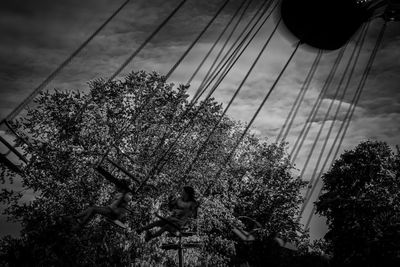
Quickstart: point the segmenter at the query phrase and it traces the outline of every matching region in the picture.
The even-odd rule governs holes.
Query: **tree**
[[[330,244],[334,257],[334,262],[339,266],[399,266],[400,259],[400,157],[398,152],[394,153],[386,143],[375,141],[366,141],[361,143],[354,149],[343,153],[328,172],[323,175],[324,184],[323,188],[324,192],[316,203],[317,212],[327,217],[329,230],[325,237]]]
[[[273,234],[280,234],[290,240],[296,239],[300,227],[295,218],[300,198],[298,192],[302,184],[298,178],[293,178],[290,173],[292,167],[285,151],[285,145],[270,144],[252,134],[247,135],[218,179],[214,177],[245,127],[225,116],[189,174],[184,173],[208,134],[217,122],[222,112],[222,105],[211,99],[193,106],[188,103],[187,86],[175,87],[158,74],[139,71],[130,74],[123,80],[106,83],[101,79],[90,83],[90,92],[86,94],[75,92],[44,92],[35,101],[35,108],[29,110],[25,118],[15,122],[14,126],[30,140],[31,145],[25,148],[25,153],[30,159],[21,178],[25,188],[35,190],[35,199],[28,203],[20,203],[20,193],[3,190],[0,200],[7,204],[6,214],[13,220],[21,222],[23,228],[20,238],[3,238],[0,246],[2,258],[11,266],[28,264],[42,266],[109,266],[114,264],[124,266],[130,263],[149,265],[176,265],[176,252],[161,251],[160,246],[168,237],[145,243],[142,236],[115,228],[104,220],[98,218],[77,234],[67,225],[60,224],[57,219],[63,215],[76,213],[89,205],[107,205],[113,193],[112,184],[96,172],[94,168],[107,150],[109,158],[121,165],[140,180],[150,177],[148,182],[156,191],[140,191],[130,204],[132,212],[126,222],[134,229],[154,219],[154,212],[162,212],[162,205],[172,192],[178,192],[183,185],[190,184],[195,187],[201,205],[198,222],[198,237],[204,246],[200,249],[186,251],[186,262],[190,265],[208,265],[227,264],[236,255],[242,254],[239,242],[232,233],[232,226],[244,226],[237,216],[250,215],[262,223],[261,241]],[[13,178],[12,174],[3,168],[1,180]],[[124,174],[116,172],[117,179],[127,178]],[[178,138],[184,128],[184,134]]]

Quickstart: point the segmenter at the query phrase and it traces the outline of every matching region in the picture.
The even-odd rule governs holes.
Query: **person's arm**
[[[174,196],[170,195],[172,196],[169,196],[168,205],[168,209],[171,211],[173,211],[176,206],[177,206],[178,201],[179,200],[174,197]]]

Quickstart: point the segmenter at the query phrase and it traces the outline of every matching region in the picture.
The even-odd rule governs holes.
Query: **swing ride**
[[[214,126],[190,163],[188,168],[182,172],[182,176],[189,175],[196,166],[196,162],[207,146],[215,131],[236,98],[264,52],[269,46],[271,39],[276,33],[279,26],[284,25],[291,34],[298,40],[283,67],[268,90],[261,103],[219,168],[213,180],[218,179],[251,127],[256,118],[300,48],[305,44],[319,50],[276,140],[284,141],[290,131],[301,104],[322,58],[323,51],[340,49],[318,98],[313,107],[308,121],[312,121],[319,109],[333,78],[338,75],[338,66],[343,60],[343,55],[348,47],[354,46],[332,101],[339,98],[340,104],[334,116],[335,121],[357,64],[371,20],[380,18],[384,21],[353,98],[352,103],[329,151],[327,157],[323,158],[324,151],[328,148],[327,141],[332,133],[333,123],[331,126],[320,153],[300,210],[299,219],[303,216],[306,208],[315,192],[322,173],[336,158],[344,137],[382,41],[386,27],[389,22],[398,22],[400,18],[400,0],[332,0],[328,1],[312,0],[301,0],[262,1],[253,17],[237,35],[237,39],[233,41],[233,37],[252,0],[243,0],[189,80],[189,83],[211,55],[224,34],[228,34],[215,59],[193,97],[191,105],[195,105],[208,89],[207,94],[200,106],[210,99],[223,81],[272,15],[280,8],[280,16],[272,31],[265,39],[264,44]],[[135,163],[119,149],[119,140],[114,140],[113,148],[105,148],[105,152],[99,159],[95,167],[96,172],[115,185],[120,185],[122,177],[133,182],[133,186],[125,189],[133,194],[140,192],[157,192],[156,188],[148,182],[161,173],[167,162],[171,151],[178,141],[184,141],[186,131],[190,128],[198,113],[193,112],[176,137],[162,153],[150,171],[140,178],[125,166],[124,162]],[[127,0],[75,51],[52,73],[17,107],[0,123],[8,135],[12,135],[17,142],[11,142],[1,135],[0,141],[8,151],[0,154],[0,162],[10,170],[19,175],[24,175],[24,167],[31,160],[25,157],[23,151],[24,147],[29,146],[29,141],[12,126],[12,121],[80,52],[131,0]],[[124,69],[160,31],[188,0],[183,0],[121,65],[110,77],[105,84],[114,80]],[[198,233],[186,231],[164,217],[156,216],[177,229],[178,243],[163,245],[163,249],[178,249],[179,261],[183,263],[183,249],[191,247],[200,247],[199,243],[184,243],[181,239]],[[171,68],[165,77],[168,79],[203,36],[230,1],[226,0],[220,6],[212,18]],[[250,230],[246,230],[233,227],[232,230],[243,242],[250,243],[256,239],[255,231],[263,226],[249,217],[241,216],[236,219],[252,221],[256,227]],[[294,162],[310,130],[309,125],[305,124],[290,153]],[[120,228],[130,230],[129,226],[120,221],[107,218],[106,220]],[[278,244],[291,250],[297,249],[280,238],[275,238]],[[301,177],[308,165],[319,138],[320,132],[307,159]],[[305,222],[305,229],[308,229],[315,210],[315,206]],[[90,99],[76,116],[77,120],[93,99]],[[208,194],[214,185],[210,184],[204,193]],[[356,40],[353,46],[350,41],[354,35]],[[126,121],[125,128],[131,122]],[[340,20],[336,19],[340,13]],[[340,92],[343,84],[345,88]],[[331,105],[326,117],[331,110]],[[230,44],[230,48],[225,49]]]

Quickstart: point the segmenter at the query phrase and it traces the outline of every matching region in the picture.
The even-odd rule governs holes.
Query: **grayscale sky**
[[[0,118],[4,118],[19,103],[67,57],[119,6],[124,0],[35,0],[2,0],[0,4]],[[87,82],[97,78],[110,76],[130,54],[172,10],[181,0],[132,0],[128,5],[46,89],[81,90],[88,90]],[[386,141],[393,147],[400,142],[400,22],[389,24],[381,47],[355,113],[341,150],[353,148],[360,141],[370,138]],[[180,11],[124,71],[121,76],[133,70],[145,70],[166,73],[211,18],[224,0],[201,1],[189,0]],[[248,121],[251,117],[292,51],[296,40],[287,36],[281,26],[266,50],[228,113],[235,120]],[[317,52],[301,47],[254,124],[253,131],[271,142],[275,140]],[[176,71],[169,80],[177,84],[186,82],[242,0],[232,0]],[[227,103],[257,55],[276,21],[272,18],[263,28],[255,40],[220,86],[215,95],[218,101]],[[338,51],[324,53],[319,69],[287,139],[289,151],[304,124],[312,106],[318,95]],[[354,93],[355,89],[382,23],[382,19],[376,19],[371,24],[355,77],[339,113],[339,122],[343,119]],[[296,162],[297,168],[301,169],[334,94],[339,79],[335,79],[322,103],[319,115],[311,122],[311,130]],[[315,217],[311,225],[311,237],[320,238],[326,230],[323,218]],[[209,65],[209,60],[193,80],[189,93],[195,92]],[[17,226],[6,222],[3,215],[0,222],[1,234],[18,232]],[[248,21],[262,0],[254,0],[244,22]],[[312,168],[307,168],[303,179],[309,179]],[[333,115],[329,115],[325,125],[326,129],[331,124]],[[312,156],[310,166],[316,163],[316,157]],[[333,134],[339,127],[340,123],[336,123]],[[339,73],[345,67],[341,63]],[[318,154],[321,145],[315,147]],[[334,101],[335,108],[340,101]],[[345,60],[350,55],[346,51]],[[329,140],[334,141],[334,133]]]

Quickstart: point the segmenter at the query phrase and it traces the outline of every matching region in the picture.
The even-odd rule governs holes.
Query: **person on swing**
[[[128,180],[121,180],[116,186],[116,190],[117,192],[114,197],[110,205],[108,206],[92,206],[86,209],[80,213],[73,216],[67,217],[70,219],[74,219],[77,223],[76,230],[84,226],[97,214],[99,214],[112,220],[118,220],[123,217],[128,210],[128,204],[132,198],[131,193],[129,189],[130,184]]]
[[[145,240],[148,241],[161,235],[165,232],[175,233],[187,223],[189,219],[195,217],[196,215],[198,205],[195,196],[195,192],[193,188],[189,186],[184,186],[180,198],[173,200],[169,203],[169,207],[172,212],[172,215],[163,219],[158,220],[136,230],[139,234],[146,230]],[[149,230],[155,227],[161,228],[152,234]]]

